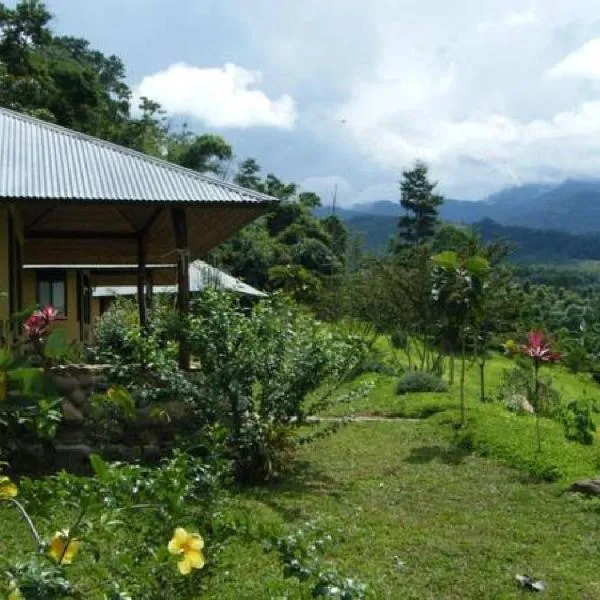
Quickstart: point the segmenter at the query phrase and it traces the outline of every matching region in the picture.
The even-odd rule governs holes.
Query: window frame
[[[68,311],[67,274],[65,270],[55,269],[36,270],[36,302],[42,309],[41,302],[41,292],[40,287],[41,283],[50,283],[50,304],[56,308],[54,304],[53,291],[53,283],[63,283],[64,303],[64,312],[60,312],[56,315],[58,319],[66,319],[68,316]]]

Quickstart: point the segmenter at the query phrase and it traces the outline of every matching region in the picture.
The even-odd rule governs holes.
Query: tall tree
[[[312,192],[297,193],[297,185],[292,182],[286,183],[273,174],[262,175],[260,167],[254,159],[250,158],[241,163],[234,180],[238,184],[279,198],[283,201],[268,214],[251,224],[212,254],[215,260],[234,274],[243,278],[256,287],[285,290],[301,301],[313,302],[317,300],[324,280],[336,275],[343,271],[346,251],[347,233],[344,224],[334,217],[324,222],[313,215],[313,209],[320,204],[320,198]]]
[[[234,179],[235,183],[241,186],[258,191],[264,191],[260,167],[256,160],[252,158],[248,158],[241,163]]]
[[[167,159],[184,167],[204,173],[212,173],[219,176],[225,175],[227,165],[233,156],[233,148],[220,135],[210,134],[194,135],[185,124],[178,132],[172,133],[168,136],[168,144]]]
[[[404,171],[400,183],[401,195],[400,204],[405,210],[405,215],[400,218],[399,223],[401,241],[405,244],[412,245],[417,245],[427,242],[434,234],[438,220],[439,207],[443,204],[444,198],[435,192],[438,183],[429,181],[427,164],[418,161],[412,169]]]

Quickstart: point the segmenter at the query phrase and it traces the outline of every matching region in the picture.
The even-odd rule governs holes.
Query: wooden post
[[[151,309],[153,305],[153,298],[154,276],[154,269],[147,269],[146,274],[147,274],[146,281],[147,279],[146,290],[146,297],[147,309]]]
[[[178,289],[177,304],[181,319],[184,324],[189,313],[189,254],[187,233],[186,212],[184,207],[176,207],[171,209],[171,215],[174,229],[176,252],[177,250],[177,279]],[[182,334],[179,341],[179,358],[180,368],[188,370],[190,367],[190,351],[184,335]]]
[[[144,234],[140,234],[137,239],[138,260],[137,283],[137,299],[139,311],[139,317],[140,325],[144,330],[147,326],[146,288],[146,256],[147,252],[146,237]]]

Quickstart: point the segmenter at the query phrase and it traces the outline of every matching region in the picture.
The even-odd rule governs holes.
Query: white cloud
[[[386,200],[392,201],[399,200],[399,183],[395,182],[389,182],[371,185],[367,186],[350,199],[349,205],[358,204],[369,203],[377,201]]]
[[[600,38],[595,38],[590,40],[580,48],[570,54],[550,69],[548,73],[551,77],[577,77],[595,79],[600,79]]]
[[[473,198],[483,196],[506,185],[581,176],[598,176],[600,169],[600,23],[597,0],[419,0],[376,0],[366,12],[364,0],[307,0],[297,3],[255,0],[252,11],[238,11],[235,0],[209,0],[219,7],[219,28],[208,28],[202,47],[210,49],[210,65],[220,65],[234,55],[236,63],[256,65],[264,75],[263,84],[254,72],[238,81],[236,67],[201,69],[183,66],[179,77],[168,77],[174,66],[145,80],[141,89],[173,112],[199,116],[206,124],[248,126],[257,122],[278,128],[294,126],[294,133],[281,138],[276,131],[248,130],[233,140],[239,152],[256,157],[267,168],[330,198],[334,179],[341,176],[348,184],[347,193],[340,182],[338,194],[341,203],[364,197],[396,197],[399,174],[417,157],[428,160],[443,192],[450,197]],[[183,57],[192,65],[195,40],[188,37],[166,60],[173,62]],[[257,93],[260,109],[246,99],[246,92]],[[159,79],[157,90],[144,89]],[[296,118],[295,101],[303,110]]]
[[[494,29],[511,28],[518,28],[537,24],[539,20],[537,13],[534,9],[531,8],[523,11],[517,11],[510,13],[496,21],[483,21],[477,24],[477,29],[481,32],[486,32]]]
[[[593,27],[588,18],[591,0],[571,0],[569,7],[556,0],[525,9],[521,0],[508,0],[502,3],[482,0],[476,10],[468,11],[468,0],[451,3],[453,13],[438,14],[428,23],[434,0],[423,0],[423,7],[404,19],[391,8],[385,19],[381,14],[370,25],[377,44],[369,69],[357,71],[336,107],[334,121],[331,138],[340,140],[342,148],[355,148],[366,162],[395,181],[402,170],[418,158],[428,161],[444,193],[451,197],[478,198],[507,185],[564,178],[596,176],[600,170],[600,87],[566,85],[558,77],[547,77],[548,66],[556,62],[556,57],[565,55]],[[591,77],[597,71],[600,80],[600,37],[597,45],[588,43],[583,48],[586,61],[566,59],[557,74],[576,71]],[[484,22],[495,24],[483,34],[479,25]],[[374,191],[373,180],[364,179],[364,187]],[[349,178],[358,196],[361,187]]]
[[[292,97],[285,94],[276,99],[271,99],[257,87],[263,77],[259,71],[252,71],[236,65],[228,63],[222,68],[201,68],[181,63],[170,65],[166,70],[144,77],[135,90],[136,97],[146,96],[160,103],[169,114],[189,116],[200,120],[210,127],[243,128],[262,126],[289,129],[294,127],[297,117],[296,105]]]
[[[538,21],[538,17],[536,11],[532,9],[530,9],[520,12],[514,12],[509,15],[506,21],[507,26],[517,27],[536,24]]]

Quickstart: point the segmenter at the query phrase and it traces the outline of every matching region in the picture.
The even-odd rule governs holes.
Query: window
[[[57,311],[58,315],[63,317],[67,315],[66,284],[66,275],[64,271],[55,271],[46,270],[37,272],[37,301],[40,306],[52,305]]]

